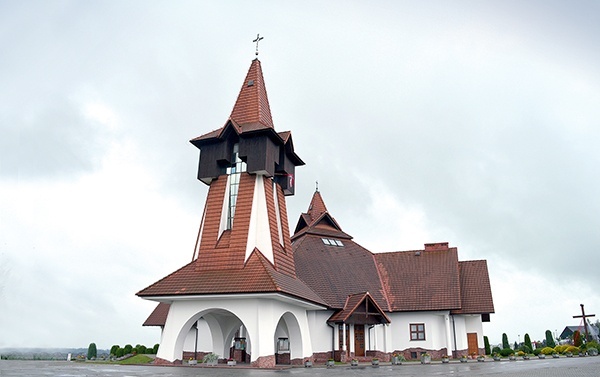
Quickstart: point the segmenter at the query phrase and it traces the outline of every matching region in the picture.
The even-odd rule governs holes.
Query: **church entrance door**
[[[475,354],[479,354],[478,344],[477,337],[477,333],[467,333],[468,351],[469,355]]]
[[[365,356],[365,336],[364,325],[360,324],[362,325],[355,324],[354,327],[354,333],[355,341],[354,345],[355,351],[355,356]]]

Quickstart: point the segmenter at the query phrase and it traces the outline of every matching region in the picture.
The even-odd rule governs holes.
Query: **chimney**
[[[449,243],[447,242],[441,242],[437,243],[427,243],[424,245],[425,249],[425,251],[435,251],[448,250],[449,246]]]

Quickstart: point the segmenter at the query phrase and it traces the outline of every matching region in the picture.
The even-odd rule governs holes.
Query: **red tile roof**
[[[433,251],[413,251],[382,253],[375,254],[382,282],[385,288],[391,311],[397,311],[445,310],[461,308],[457,248],[450,248],[445,250]]]
[[[338,311],[331,316],[328,321],[337,323],[341,322],[346,323],[368,323],[372,324],[379,323],[390,323],[391,321],[381,308],[373,299],[368,292],[348,295],[343,309]]]
[[[452,314],[468,314],[495,313],[494,308],[490,282],[488,273],[487,262],[484,260],[475,260],[471,261],[463,261],[459,262],[461,290],[461,301],[462,305],[459,310],[454,310]]]
[[[156,307],[150,315],[143,324],[143,326],[163,326],[165,325],[168,314],[170,308],[170,304],[160,302]]]
[[[244,129],[245,125],[252,124],[251,128],[264,127],[269,127],[273,128],[273,122],[265,85],[260,60],[253,60],[237,99],[229,119],[232,119]]]
[[[487,269],[486,261],[471,261],[459,263],[457,249],[448,246],[446,242],[425,244],[424,250],[398,252],[378,253],[373,254],[353,241],[351,236],[344,233],[328,212],[320,193],[315,192],[308,212],[301,215],[294,235],[292,236],[297,275],[326,301],[331,308],[342,309],[351,295],[366,291],[371,293],[376,303],[386,311],[452,310],[457,313],[493,313],[493,303]],[[344,246],[331,246],[323,243],[322,238],[340,239]]]
[[[331,238],[337,239],[342,242],[343,246],[332,246],[324,244],[321,236],[307,233],[293,243],[296,274],[302,280],[327,302],[330,308],[342,309],[346,303],[347,296],[358,293],[368,291],[380,307],[388,310],[385,294],[380,282],[373,254],[359,245],[348,239],[331,236]]]
[[[200,267],[202,263],[210,263],[210,261],[198,259],[137,293],[138,296],[148,298],[164,296],[229,294],[254,293],[280,293],[312,302],[318,304],[324,304],[323,300],[301,281],[291,276],[276,271],[268,260],[256,249],[249,258],[244,268],[236,269],[202,271]]]

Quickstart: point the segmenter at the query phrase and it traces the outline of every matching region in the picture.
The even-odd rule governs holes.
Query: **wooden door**
[[[365,356],[365,333],[364,329],[365,329],[364,325],[356,325],[355,323],[354,328],[354,340],[355,356]]]
[[[477,333],[467,333],[468,349],[469,356],[470,355],[479,353]]]

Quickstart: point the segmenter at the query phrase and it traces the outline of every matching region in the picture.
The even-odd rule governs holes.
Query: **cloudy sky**
[[[260,55],[276,130],[292,130],[296,151],[307,164],[297,170],[296,195],[287,199],[291,226],[308,206],[316,181],[330,212],[357,242],[375,252],[423,248],[424,243],[446,241],[459,248],[460,259],[487,259],[497,313],[483,329],[493,344],[506,332],[511,342],[529,333],[532,339],[543,339],[545,331],[578,324],[579,303],[600,316],[599,266],[600,224],[600,69],[600,4],[596,1],[542,1],[252,1],[44,1],[0,1],[0,347],[19,346],[85,347],[92,341],[102,348],[125,343],[153,345],[159,341],[159,329],[140,326],[156,304],[135,297],[136,292],[191,260],[207,188],[195,178],[198,153],[188,140],[225,124],[254,55],[253,39],[261,33]]]

